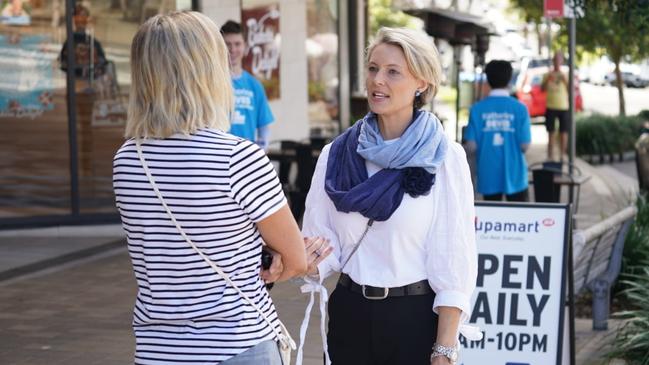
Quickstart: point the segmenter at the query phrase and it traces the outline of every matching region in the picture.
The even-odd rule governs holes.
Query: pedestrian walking
[[[335,252],[309,273],[320,282],[335,272],[340,272],[338,283],[329,300],[329,318],[326,355],[333,364],[395,364],[426,365],[453,364],[457,358],[458,329],[469,317],[471,296],[475,287],[477,264],[474,227],[473,187],[465,154],[461,146],[448,140],[438,119],[432,114],[421,109],[437,92],[441,75],[439,56],[432,42],[424,35],[413,30],[382,28],[369,47],[366,56],[366,84],[370,113],[324,148],[319,158],[308,195],[303,223],[303,234],[324,236],[330,239]]]
[[[548,160],[554,160],[554,151],[557,138],[556,127],[556,122],[558,118],[559,126],[558,130],[560,146],[559,146],[560,160],[563,160],[567,154],[569,123],[569,84],[567,76],[560,70],[563,63],[563,55],[558,51],[553,58],[553,68],[543,77],[541,89],[546,92],[546,102],[545,125],[548,132]]]
[[[512,76],[512,66],[508,61],[500,60],[493,60],[488,63],[485,68],[486,77],[491,90],[487,97],[474,105],[470,111],[469,122],[463,137],[468,151],[475,152],[477,165],[477,191],[482,195],[484,200],[497,201],[503,200],[503,194],[508,201],[528,201],[528,175],[525,154],[531,142],[531,130],[529,114],[525,105],[510,96],[507,87]]]
[[[270,138],[270,125],[274,120],[263,85],[252,75],[244,69],[242,64],[246,49],[246,43],[242,27],[239,23],[229,20],[220,29],[228,49],[231,75],[235,98],[235,110],[232,116],[230,133],[257,143],[262,149],[267,150]]]
[[[131,50],[132,81],[125,142],[115,155],[113,180],[116,202],[127,237],[129,251],[138,288],[134,311],[133,325],[136,341],[135,364],[200,363],[238,365],[281,365],[279,341],[283,352],[291,340],[278,318],[275,308],[260,276],[262,241],[281,254],[283,267],[277,279],[284,280],[301,275],[307,270],[305,244],[287,204],[274,169],[261,149],[253,143],[225,132],[229,128],[228,115],[233,103],[225,44],[215,24],[208,17],[196,12],[176,12],[154,16],[141,26],[134,37]],[[307,245],[319,248],[325,245],[323,238],[306,239]],[[312,254],[311,265],[320,262]]]

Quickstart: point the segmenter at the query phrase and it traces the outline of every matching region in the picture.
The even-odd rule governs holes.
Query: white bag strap
[[[166,203],[161,194],[150,171],[142,153],[142,149],[140,140],[136,138],[135,142],[139,159],[153,189],[170,218],[182,236],[201,257],[233,288],[238,292],[240,296],[258,312],[260,313],[263,318],[275,333],[284,346],[288,346],[295,351],[296,345],[285,326],[278,317],[278,322],[281,328],[281,332],[275,327],[263,311],[244,293],[237,286],[222,269],[217,266],[211,259],[200,250],[186,234]]]

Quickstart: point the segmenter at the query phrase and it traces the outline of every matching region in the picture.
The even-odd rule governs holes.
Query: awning
[[[434,7],[426,7],[428,8],[408,9],[401,10],[410,15],[415,16],[423,20],[425,24],[425,29],[428,34],[434,37],[448,40],[450,44],[459,45],[475,45],[479,37],[484,38],[495,33],[491,24],[484,22],[481,17],[468,13]]]

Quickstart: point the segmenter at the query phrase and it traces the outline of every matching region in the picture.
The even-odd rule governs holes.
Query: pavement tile
[[[52,267],[42,272],[0,282],[0,365],[59,365],[103,365],[128,364],[133,362],[134,338],[131,327],[132,311],[136,293],[135,282],[127,252],[124,248],[117,251]],[[114,225],[102,228],[88,227],[80,231],[69,228],[56,228],[10,232],[0,232],[0,273],[5,270],[33,263],[56,254],[73,252],[82,248],[102,245],[124,236],[119,226]],[[619,166],[591,166],[577,159],[577,166],[592,178],[582,186],[577,223],[579,229],[585,228],[618,211],[629,203],[637,190],[637,180],[628,173],[621,175]],[[297,342],[299,330],[309,296],[300,293],[298,281],[277,284],[271,294],[281,317]],[[590,319],[577,319],[577,363],[581,365],[597,364],[601,359],[616,327],[612,324],[610,330],[605,332],[592,332]],[[313,309],[305,347],[305,365],[322,365],[322,350],[319,329],[319,310],[316,304]],[[536,136],[544,133],[534,126],[536,144],[532,145],[527,157],[530,164],[545,160],[545,147]],[[335,277],[325,282],[328,289],[334,289]],[[624,171],[633,171],[626,162]],[[561,198],[566,202],[567,194],[565,190]]]

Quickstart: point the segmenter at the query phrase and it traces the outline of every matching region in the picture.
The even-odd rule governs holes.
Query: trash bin
[[[636,163],[639,186],[640,190],[649,191],[649,132],[645,132],[640,136],[635,145],[636,159]]]
[[[554,181],[555,176],[562,173],[562,164],[559,162],[543,162],[539,168],[532,169],[532,173],[534,193],[535,202],[543,202],[558,203],[560,199],[561,186]]]

